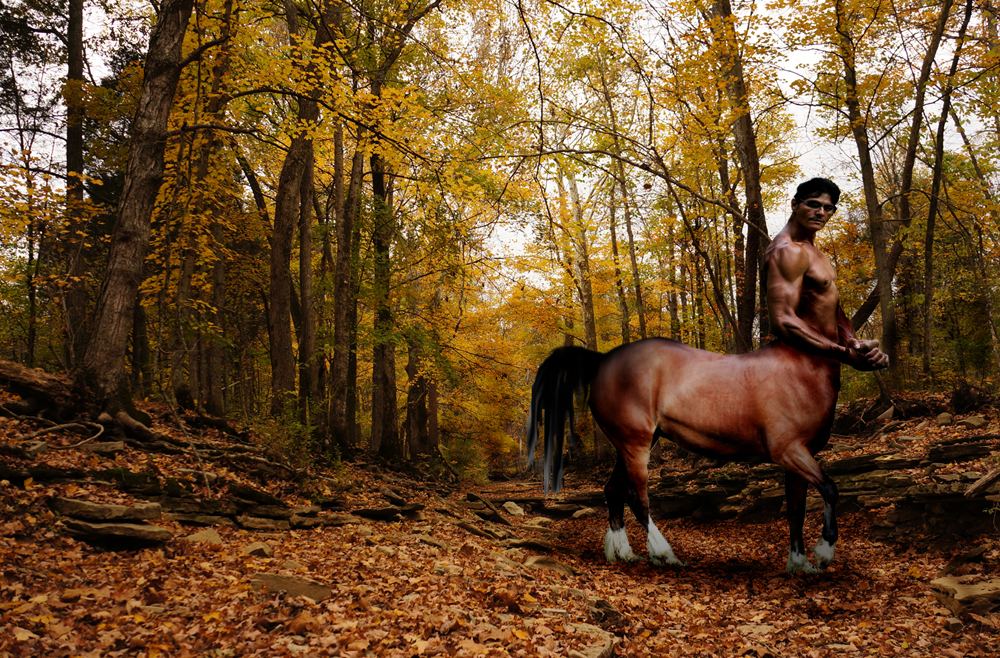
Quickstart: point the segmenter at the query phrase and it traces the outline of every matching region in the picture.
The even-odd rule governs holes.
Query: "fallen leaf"
[[[27,630],[20,627],[16,627],[13,629],[15,640],[23,642],[32,639],[36,639],[39,637],[32,632]]]

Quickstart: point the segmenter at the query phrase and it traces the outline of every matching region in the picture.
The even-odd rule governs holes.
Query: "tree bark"
[[[577,284],[580,297],[582,316],[584,327],[585,348],[597,351],[596,323],[593,299],[591,275],[589,264],[589,253],[587,231],[583,222],[582,207],[577,184],[573,172],[567,172],[567,178],[570,195],[572,218],[572,231],[576,233],[570,239],[576,253],[575,259]]]
[[[839,54],[844,66],[844,78],[846,86],[846,104],[853,137],[858,153],[867,212],[868,226],[871,238],[875,263],[879,302],[882,314],[882,334],[881,347],[889,357],[891,363],[897,362],[898,342],[892,287],[893,275],[889,268],[886,251],[887,231],[878,197],[878,193],[867,131],[867,121],[861,109],[854,58],[855,49],[853,40],[844,21],[843,8],[837,0],[837,21],[836,30],[839,37]]]
[[[896,265],[903,249],[902,240],[896,240],[889,254],[885,254],[890,231],[885,223],[879,201],[867,131],[867,117],[862,114],[854,58],[856,50],[844,14],[844,9],[838,0],[836,9],[839,56],[844,65],[844,80],[846,87],[845,102],[854,140],[858,151],[876,270],[876,287],[861,308],[852,318],[852,326],[859,328],[878,305],[882,314],[882,334],[881,347],[893,363],[897,361],[899,343],[892,287]],[[953,0],[945,0],[922,63],[921,72],[916,84],[916,93],[908,143],[900,176],[901,188],[898,218],[902,226],[908,226],[912,220],[909,199],[922,119],[926,87],[946,24]],[[896,379],[891,369],[888,375],[891,381]]]
[[[312,216],[314,188],[314,158],[310,153],[302,179],[300,193],[299,242],[300,246],[299,261],[299,284],[302,318],[299,335],[299,380],[300,403],[303,421],[307,420],[310,405],[317,399],[319,391],[319,355],[317,351],[317,328],[313,282]]]
[[[615,192],[616,181],[612,178],[609,194],[609,216],[610,230],[615,279],[615,288],[619,308],[622,345],[630,343],[630,326],[629,313],[622,281],[621,269],[619,263],[619,255],[617,235]]]
[[[132,125],[131,145],[123,189],[116,222],[112,233],[108,263],[94,316],[93,330],[82,361],[77,370],[80,380],[92,389],[100,402],[114,412],[131,403],[125,364],[126,347],[149,239],[151,214],[163,178],[167,119],[182,68],[181,49],[192,7],[192,0],[166,0],[160,5],[156,24],[151,33],[138,109]]]
[[[83,24],[84,0],[68,0],[67,46],[67,77],[65,102],[67,110],[66,145],[66,162],[67,238],[65,248],[67,259],[67,284],[64,292],[66,308],[67,347],[68,363],[73,366],[85,351],[88,336],[87,307],[87,288],[84,281],[87,269],[84,252],[86,239],[83,215],[84,187],[83,183],[84,165],[84,138],[83,131],[84,109],[81,96],[84,77]]]
[[[372,445],[380,456],[387,459],[401,459],[403,455],[403,446],[398,428],[395,363],[395,325],[391,305],[391,248],[395,233],[395,224],[388,198],[385,173],[381,156],[376,153],[371,156],[372,185],[374,201],[372,246],[374,263],[373,272],[373,291],[375,299],[372,418]]]
[[[349,363],[352,352],[352,339],[354,325],[352,312],[357,302],[352,274],[355,270],[355,225],[363,171],[364,155],[360,148],[353,156],[347,195],[345,201],[343,181],[343,129],[341,125],[336,132],[335,158],[340,160],[339,169],[335,162],[335,192],[337,253],[334,277],[334,350],[330,376],[331,409],[330,414],[330,429],[333,440],[338,446],[342,455],[346,455],[353,446],[353,416],[348,413],[349,390],[353,390],[354,380],[349,377]]]
[[[749,105],[749,96],[744,76],[740,51],[733,24],[734,19],[730,0],[714,0],[712,11],[721,23],[715,31],[715,38],[724,51],[723,63],[729,98],[735,109],[737,118],[732,126],[736,153],[741,165],[746,201],[745,209],[747,221],[751,226],[747,231],[745,248],[742,294],[737,301],[737,317],[736,346],[740,353],[753,350],[753,327],[757,312],[757,282],[760,276],[762,256],[760,232],[751,228],[756,226],[766,234],[767,228],[760,183],[760,168],[759,155]],[[741,224],[736,230],[742,234],[743,228]]]
[[[319,118],[319,108],[315,99],[322,95],[323,89],[313,88],[307,97],[300,98],[298,112],[299,132],[292,137],[280,174],[275,199],[270,261],[270,309],[269,318],[272,385],[271,414],[278,415],[286,408],[295,392],[295,361],[293,353],[291,325],[291,296],[292,282],[290,270],[293,235],[301,213],[302,181],[313,154],[313,141],[308,128]],[[328,29],[332,17],[333,1],[323,3],[322,17],[318,23],[313,45],[315,52],[332,41],[332,36]],[[289,30],[295,35],[298,30],[296,12],[288,11]],[[311,60],[305,67],[308,74],[315,73],[319,65]]]

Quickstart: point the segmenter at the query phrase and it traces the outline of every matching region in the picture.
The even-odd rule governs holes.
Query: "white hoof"
[[[825,569],[830,564],[834,558],[835,550],[835,543],[833,544],[828,543],[826,539],[821,538],[814,548],[814,554],[817,566],[821,569]]]
[[[605,539],[605,552],[607,560],[611,563],[618,562],[638,562],[641,558],[634,554],[630,546],[625,529],[621,528],[617,530],[613,530],[609,527]]]
[[[658,566],[668,565],[685,566],[682,562],[677,559],[669,543],[655,525],[651,519],[649,523],[647,542],[647,548],[650,558],[651,563]]]
[[[795,553],[790,551],[788,560],[786,564],[786,569],[788,573],[793,574],[803,573],[810,574],[819,573],[819,570],[810,563],[805,555],[800,553]]]

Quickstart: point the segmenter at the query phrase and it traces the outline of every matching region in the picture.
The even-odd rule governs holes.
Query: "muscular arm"
[[[772,329],[786,343],[807,353],[843,361],[848,358],[848,347],[832,340],[805,322],[796,312],[801,301],[805,275],[810,265],[809,254],[800,246],[790,243],[777,246],[768,257],[768,278],[767,297]],[[838,321],[838,335],[844,329]]]
[[[837,341],[832,340],[798,316],[797,311],[800,305],[805,277],[810,265],[810,255],[801,247],[792,243],[779,244],[768,257],[768,281],[767,296],[772,328],[784,342],[807,353],[834,359],[860,370],[872,370],[888,367],[888,357],[878,349],[878,341],[862,341],[858,340],[848,319],[838,303],[836,309]]]

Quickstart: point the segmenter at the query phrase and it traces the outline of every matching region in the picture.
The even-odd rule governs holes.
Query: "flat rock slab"
[[[522,507],[521,507],[516,503],[512,501],[508,501],[503,503],[502,507],[505,511],[513,516],[520,518],[525,516],[525,513]]]
[[[223,541],[218,532],[211,528],[195,533],[184,538],[188,541],[200,543],[207,543],[213,545],[222,545]]]
[[[63,523],[70,534],[86,539],[111,540],[135,540],[159,543],[166,542],[173,538],[173,534],[167,529],[155,525],[123,523],[92,523],[72,518],[66,518]]]
[[[385,508],[370,508],[353,510],[352,514],[366,519],[380,521],[398,521],[400,518],[400,509],[396,507],[389,507]]]
[[[960,462],[976,459],[987,455],[991,453],[993,448],[989,443],[974,443],[943,445],[933,445],[929,448],[927,457],[930,461],[943,463]]]
[[[239,498],[260,505],[284,507],[285,503],[277,497],[249,486],[234,483],[229,484],[229,492]]]
[[[241,549],[241,552],[248,555],[260,557],[266,557],[268,558],[273,557],[274,552],[270,545],[269,545],[264,542],[257,541]]]
[[[316,601],[320,601],[332,596],[332,588],[304,577],[267,573],[255,575],[250,582],[255,590],[265,589],[272,592],[283,591],[292,597],[304,596]]]
[[[935,597],[956,616],[968,612],[984,615],[1000,608],[1000,577],[986,582],[968,584],[966,581],[968,577],[945,577],[933,580],[930,584]]]
[[[105,442],[89,443],[82,446],[83,449],[97,454],[106,455],[113,455],[125,452],[127,448],[125,443],[121,441],[116,441],[112,442]]]
[[[212,485],[216,483],[219,477],[217,474],[205,471],[190,469],[178,469],[180,473],[193,479],[195,482],[200,484],[205,483]]]
[[[575,504],[554,504],[535,509],[536,512],[555,518],[568,518],[572,517],[574,513],[582,509],[582,506]]]
[[[165,513],[163,518],[185,524],[199,526],[235,526],[234,522],[229,516],[224,516],[201,514]]]
[[[288,520],[248,516],[245,515],[237,517],[236,521],[238,525],[245,529],[269,531],[284,531],[289,530],[291,526]]]
[[[361,523],[360,519],[352,514],[347,514],[335,513],[326,516],[318,517],[323,520],[323,525],[332,526],[339,526],[360,524]]]
[[[530,556],[524,563],[524,567],[539,569],[547,569],[566,576],[578,575],[577,571],[571,567],[548,556]]]
[[[142,503],[132,506],[93,503],[89,501],[65,498],[53,498],[50,502],[50,507],[61,514],[79,519],[102,521],[133,520],[142,520],[158,518],[161,516],[161,506],[157,503]]]
[[[879,454],[863,455],[841,459],[833,461],[824,460],[821,466],[826,473],[830,475],[835,475],[868,471],[879,469],[875,460],[880,457],[885,457],[894,454],[889,452]]]
[[[618,637],[596,626],[589,624],[578,623],[574,624],[564,625],[579,633],[587,634],[594,638],[598,643],[581,650],[572,650],[567,654],[569,658],[611,658],[615,653],[615,647],[621,641]]]
[[[958,426],[970,429],[979,429],[987,425],[987,421],[983,417],[977,416],[971,416],[960,420],[956,423]]]

